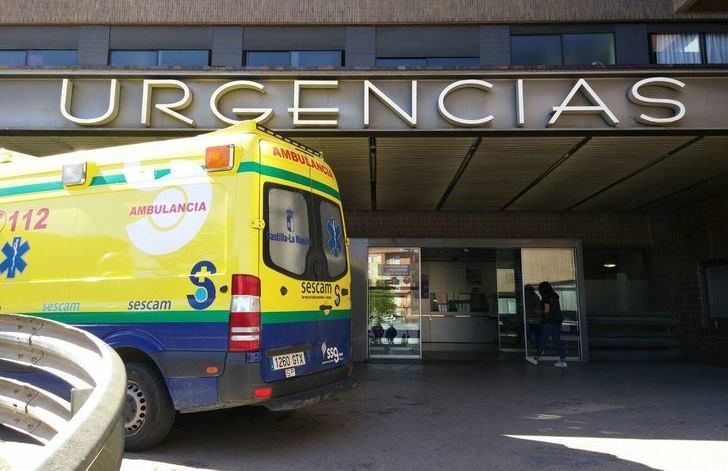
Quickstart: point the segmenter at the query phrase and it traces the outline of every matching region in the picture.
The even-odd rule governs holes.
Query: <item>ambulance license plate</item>
[[[273,369],[275,371],[283,369],[292,368],[305,365],[305,356],[303,352],[298,352],[294,353],[274,356],[272,357]]]

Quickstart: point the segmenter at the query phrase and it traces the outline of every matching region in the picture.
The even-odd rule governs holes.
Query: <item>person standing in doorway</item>
[[[561,339],[561,328],[563,321],[563,317],[558,294],[557,294],[549,282],[544,281],[539,284],[538,289],[541,299],[539,308],[537,310],[541,317],[539,334],[537,348],[537,355],[533,357],[527,355],[526,359],[533,364],[538,364],[539,357],[543,355],[546,341],[550,336],[558,349],[560,357],[559,361],[555,363],[555,367],[566,367],[566,350],[565,345]]]

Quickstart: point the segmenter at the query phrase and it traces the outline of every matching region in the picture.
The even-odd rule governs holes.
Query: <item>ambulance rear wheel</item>
[[[130,362],[125,365],[127,374],[127,386],[123,414],[125,433],[125,451],[141,451],[155,446],[163,441],[170,431],[175,419],[175,411],[163,380],[158,373],[151,365],[135,362]]]

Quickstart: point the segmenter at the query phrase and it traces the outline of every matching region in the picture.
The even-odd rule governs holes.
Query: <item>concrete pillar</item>
[[[243,28],[239,27],[215,27],[213,30],[213,42],[211,54],[211,65],[221,67],[241,67],[243,62]]]
[[[82,26],[80,30],[77,59],[78,65],[100,66],[104,66],[108,64],[109,54],[109,26]]]

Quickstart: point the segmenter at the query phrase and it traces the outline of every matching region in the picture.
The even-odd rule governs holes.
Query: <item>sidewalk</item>
[[[645,465],[666,469],[723,469],[728,458],[728,369],[679,364],[614,364],[602,363],[558,369],[547,363],[535,367],[522,361],[492,359],[476,363],[377,364],[357,365],[356,375],[361,387],[332,401],[291,413],[270,413],[263,409],[239,409],[181,416],[167,443],[145,454],[127,454],[123,469],[231,469],[452,470],[650,469]]]

